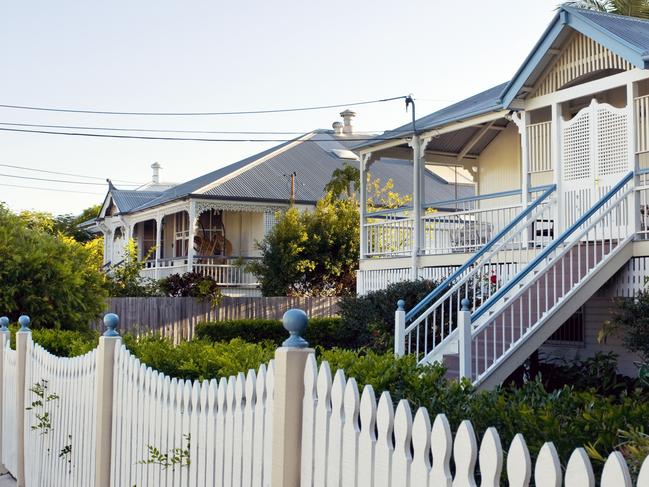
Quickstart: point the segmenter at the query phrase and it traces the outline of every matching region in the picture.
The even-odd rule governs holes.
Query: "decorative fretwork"
[[[563,134],[563,176],[566,181],[586,179],[592,177],[592,157],[593,155],[591,147],[591,110],[589,108],[581,110],[572,120],[565,122]]]
[[[548,94],[558,90],[590,73],[608,70],[632,70],[633,65],[594,40],[581,34],[576,34],[567,43],[558,56],[557,60],[549,69],[536,86],[532,96],[539,96]]]
[[[197,217],[206,210],[222,210],[244,212],[274,212],[282,208],[279,206],[270,206],[259,204],[240,202],[234,202],[214,200],[215,201],[207,200],[197,200],[195,203],[195,213]]]

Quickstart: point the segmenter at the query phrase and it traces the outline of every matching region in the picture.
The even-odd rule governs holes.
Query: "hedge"
[[[280,320],[225,320],[227,321],[207,322],[199,323],[196,328],[196,337],[214,342],[228,341],[238,338],[251,342],[268,341],[279,347],[283,341],[287,339],[288,335]],[[340,318],[313,318],[309,320],[309,324],[304,338],[309,342],[312,347],[319,346],[325,348],[343,348],[352,349],[359,348],[365,344],[358,333],[344,325]]]

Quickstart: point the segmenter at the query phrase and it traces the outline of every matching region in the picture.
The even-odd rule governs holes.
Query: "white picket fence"
[[[202,382],[178,380],[152,370],[121,346],[116,353],[113,406],[112,453],[112,484],[116,487],[136,485],[140,487],[185,486],[262,486],[270,484],[271,426],[273,387],[273,362],[267,367],[262,364],[257,372],[251,370],[246,374]],[[162,452],[187,450],[188,455],[180,454],[181,462],[173,468],[162,468],[158,465],[141,463],[148,458],[148,445],[154,446]]]
[[[2,438],[2,465],[17,478],[19,487],[91,487],[204,486],[235,487],[478,487],[498,487],[506,477],[509,487],[528,487],[533,477],[535,487],[634,487],[625,460],[619,452],[610,454],[598,484],[584,449],[575,449],[564,470],[552,443],[545,443],[533,466],[523,435],[516,436],[505,454],[496,429],[488,428],[479,444],[470,421],[463,421],[454,436],[446,417],[440,414],[432,422],[426,409],[420,408],[413,417],[408,401],[402,399],[395,408],[388,392],[383,392],[378,401],[370,385],[360,391],[356,381],[339,370],[333,375],[326,361],[318,368],[313,349],[280,347],[273,361],[247,373],[211,381],[186,381],[166,376],[144,365],[122,345],[119,336],[111,332],[101,338],[99,348],[81,357],[59,359],[32,342],[29,330],[19,331],[16,352],[8,348],[8,331],[0,331]],[[649,487],[649,463],[646,459],[635,486]],[[285,322],[286,329],[297,330]]]
[[[346,379],[343,370],[338,370],[333,377],[326,361],[318,369],[314,355],[310,355],[306,363],[304,379],[305,391],[303,403],[301,486],[382,487],[477,487],[476,465],[479,464],[480,487],[501,487],[503,466],[510,487],[528,487],[533,476],[536,487],[596,487],[593,469],[584,448],[578,448],[572,453],[564,472],[556,450],[551,442],[543,444],[534,467],[523,435],[517,434],[508,448],[505,467],[503,448],[496,428],[488,428],[479,445],[471,423],[468,419],[461,423],[453,439],[449,422],[443,414],[437,415],[432,425],[426,408],[419,408],[413,418],[408,400],[400,400],[395,411],[389,392],[383,392],[377,404],[373,387],[364,386],[361,395],[354,377]],[[599,485],[603,487],[633,487],[627,465],[621,453],[615,451],[607,458]],[[637,487],[649,487],[649,458],[646,458],[637,481]]]

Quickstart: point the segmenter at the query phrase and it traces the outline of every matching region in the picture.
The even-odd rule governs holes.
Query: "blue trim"
[[[565,26],[563,19],[563,10],[561,10],[554,18],[522,65],[508,84],[503,91],[502,100],[503,106],[508,107],[525,83],[547,52],[552,46]]]
[[[625,185],[633,178],[634,173],[630,172],[593,206],[572,225],[531,261],[530,261],[526,267],[504,286],[495,293],[472,314],[472,321],[477,320],[508,292],[515,286],[552,252],[558,247],[573,233],[601,208]]]
[[[412,319],[422,308],[441,295],[452,282],[474,264],[495,245],[495,243],[525,218],[538,206],[555,191],[557,185],[553,185],[543,193],[535,202],[530,205],[514,219],[492,239],[487,243],[462,266],[449,276],[421,301],[406,314],[406,322]]]
[[[644,168],[642,169],[638,169],[636,172],[637,175],[641,175],[649,173],[649,168]]]

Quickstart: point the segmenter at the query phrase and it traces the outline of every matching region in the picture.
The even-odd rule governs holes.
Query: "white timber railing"
[[[407,313],[397,312],[395,327],[395,350],[398,356],[406,353],[415,355],[420,362],[438,359],[434,353],[441,353],[446,345],[456,340],[457,318],[460,302],[467,297],[473,306],[477,307],[492,296],[516,274],[521,263],[527,261],[551,242],[553,237],[548,223],[553,221],[556,208],[555,186],[548,189],[524,210],[508,221],[502,229],[461,267],[452,273],[431,293]]]
[[[198,486],[343,487],[476,487],[477,463],[481,485],[495,487],[506,481],[510,487],[528,487],[533,476],[537,487],[592,487],[596,485],[592,466],[583,448],[574,449],[565,470],[551,441],[542,445],[534,469],[524,437],[517,434],[505,452],[496,429],[488,428],[479,443],[470,421],[462,421],[454,436],[446,416],[438,413],[433,422],[426,408],[419,408],[413,416],[408,400],[402,398],[395,407],[389,393],[383,391],[378,401],[371,386],[361,388],[340,369],[333,375],[326,360],[318,367],[314,352],[301,336],[308,325],[305,312],[289,309],[283,323],[290,335],[268,366],[233,377],[200,382],[173,379],[150,369],[127,351],[115,329],[119,318],[107,314],[107,329],[97,349],[81,357],[69,359],[55,357],[32,343],[28,317],[21,316],[15,353],[3,346],[0,364],[4,383],[0,400],[5,425],[15,423],[16,429],[4,429],[1,445],[3,466],[16,476],[20,487]],[[629,470],[621,452],[612,452],[604,465],[600,487],[633,487]],[[636,486],[649,486],[649,459],[643,460]],[[7,319],[1,318],[0,338],[8,344]]]
[[[536,173],[550,171],[552,170],[551,135],[552,121],[527,125],[527,144],[528,166],[530,173]]]
[[[140,274],[144,277],[155,279],[162,279],[174,274],[182,274],[186,272],[196,272],[214,279],[218,285],[226,287],[244,287],[253,288],[259,285],[257,278],[246,269],[246,264],[257,259],[247,257],[243,258],[231,257],[205,257],[195,256],[191,268],[186,257],[152,260],[144,262]]]
[[[633,240],[634,234],[630,216],[633,209],[634,173],[629,173],[570,227],[554,240],[484,302],[479,305],[471,315],[471,332],[465,337],[470,343],[460,343],[460,363],[466,371],[466,376],[478,385],[485,381],[515,350],[543,325],[562,304],[572,296],[617,253]],[[468,301],[465,308],[470,308]]]
[[[649,152],[649,95],[634,98],[635,123],[635,130],[636,152],[638,153]]]
[[[476,252],[502,230],[513,219],[524,210],[521,190],[513,190],[496,193],[481,195],[453,200],[436,202],[425,207],[425,214],[420,221],[422,240],[418,254],[426,255]],[[392,257],[407,256],[412,254],[414,242],[414,221],[412,217],[412,207],[404,207],[394,209],[380,210],[367,215],[367,220],[362,227],[366,237],[365,257]],[[530,189],[529,196],[532,200],[537,197],[548,187],[539,187]]]

